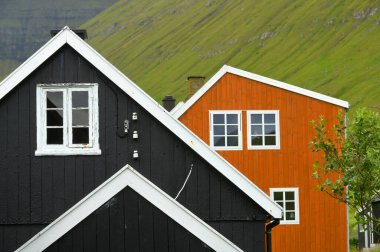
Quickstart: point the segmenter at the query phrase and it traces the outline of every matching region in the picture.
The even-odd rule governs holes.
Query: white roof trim
[[[156,186],[131,167],[128,164],[89,194],[75,205],[64,213],[53,222],[15,251],[43,251],[100,207],[118,193],[128,186],[147,200],[210,247],[216,251],[243,251],[235,245],[229,240],[216,231],[203,221]]]
[[[184,105],[184,103],[185,102],[181,101],[178,103],[177,104],[170,112],[172,115],[176,113],[176,112],[180,107]]]
[[[239,171],[213,150],[197,136],[193,133],[185,126],[177,120],[158,103],[135,84],[128,78],[73,32],[68,27],[64,27],[62,31],[59,33],[33,55],[0,84],[0,99],[3,97],[46,60],[50,56],[66,43],[69,45],[133,99],[142,106],[176,135],[228,179],[245,193],[265,210],[275,218],[282,218],[281,207],[276,203],[264,192],[254,184]]]
[[[292,85],[276,80],[266,77],[249,72],[236,68],[226,65],[224,65],[218,72],[197,91],[190,99],[186,101],[184,105],[182,106],[172,114],[175,118],[179,118],[183,114],[201,97],[224,75],[228,73],[234,74],[243,77],[276,87],[309,97],[340,106],[345,108],[349,108],[349,102],[341,100],[319,93],[309,90]]]

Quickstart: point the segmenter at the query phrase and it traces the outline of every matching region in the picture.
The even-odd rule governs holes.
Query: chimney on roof
[[[84,29],[72,29],[74,30],[70,30],[72,31],[78,35],[81,39],[86,40],[88,38],[87,33],[88,32]],[[52,30],[50,31],[51,37],[53,37],[58,34],[61,30]]]
[[[189,98],[195,94],[195,92],[203,86],[205,82],[205,77],[201,76],[190,76],[186,79],[188,80],[189,90]]]
[[[166,110],[170,112],[175,106],[175,102],[176,100],[172,97],[174,96],[165,96],[162,101],[162,105]]]

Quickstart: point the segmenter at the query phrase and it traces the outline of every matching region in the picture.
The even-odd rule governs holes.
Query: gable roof
[[[319,93],[292,85],[283,82],[259,75],[239,69],[226,65],[225,65],[208,81],[191,97],[182,105],[172,112],[172,114],[175,118],[179,118],[183,114],[199,99],[220,79],[227,73],[230,73],[239,76],[244,77],[248,79],[253,80],[269,85],[293,92],[299,94],[316,99],[329,103],[337,105],[345,108],[349,108],[349,102],[341,100]]]
[[[203,221],[160,189],[139,173],[130,166],[126,165],[110,178],[103,183],[75,205],[64,213],[53,222],[15,251],[42,251],[48,247],[105,203],[122,190],[128,186],[151,203],[210,247],[216,251],[243,251],[235,245],[229,240],[216,231]]]
[[[141,89],[78,36],[66,26],[54,37],[50,40],[19,67],[0,83],[0,100],[58,50],[63,46],[67,44],[82,56],[107,77],[116,85],[139,104],[145,108],[148,112],[176,135],[192,149],[201,156],[216,169],[271,215],[275,218],[281,218],[282,214],[281,212],[282,208],[276,203],[265,193],[211,148],[185,126],[177,120],[158,103]]]

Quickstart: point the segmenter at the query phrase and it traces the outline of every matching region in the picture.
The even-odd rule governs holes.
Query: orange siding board
[[[299,187],[300,225],[280,225],[273,230],[273,252],[320,251],[347,251],[346,230],[346,209],[344,204],[338,202],[324,194],[315,190],[315,181],[311,176],[313,163],[317,155],[311,153],[308,144],[313,139],[313,132],[309,121],[318,119],[321,114],[331,121],[335,121],[337,112],[340,107],[274,87],[231,74],[226,74],[186,112],[179,119],[204,141],[209,144],[209,110],[242,110],[242,139],[243,151],[218,151],[221,155],[264,191],[269,194],[269,188],[276,187]],[[280,150],[247,150],[247,110],[280,110]]]

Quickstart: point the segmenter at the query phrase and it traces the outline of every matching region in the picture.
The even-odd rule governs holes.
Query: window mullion
[[[64,125],[65,131],[65,146],[71,147],[72,143],[71,142],[72,136],[72,131],[71,127],[72,123],[72,97],[71,92],[68,88],[66,89],[65,90],[65,95],[68,96],[68,99],[65,99],[65,111],[66,109],[65,115],[66,117],[64,121],[65,127]]]

